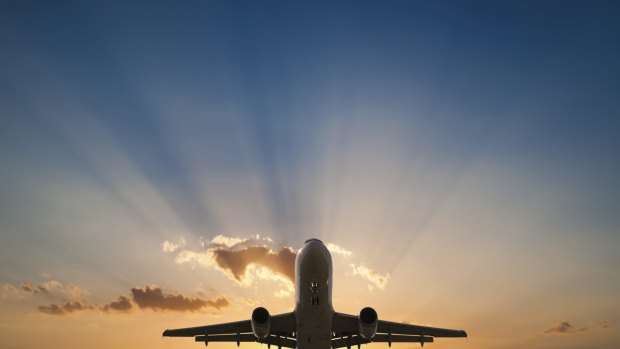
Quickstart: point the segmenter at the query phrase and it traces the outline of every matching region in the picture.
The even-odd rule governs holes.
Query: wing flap
[[[423,342],[426,343],[430,342],[434,342],[433,337],[423,336],[398,335],[397,335],[378,334],[373,337],[372,342],[389,342],[393,343],[400,342],[406,342],[419,343]]]
[[[195,339],[196,342],[252,342],[256,342],[256,337],[252,334],[243,333],[245,334],[238,334],[240,335],[235,334],[217,335],[204,335],[196,336]]]
[[[379,320],[377,331],[379,333],[399,334],[408,335],[426,336],[439,337],[467,337],[467,332],[460,330],[447,329],[413,325],[409,324],[392,322]]]
[[[258,341],[259,343],[268,344],[280,347],[292,348],[295,349],[297,346],[297,341],[293,339],[289,338],[279,337],[271,335],[267,338],[263,340]]]
[[[433,337],[423,336],[425,337],[418,336],[396,335],[378,334],[370,340],[365,339],[358,335],[338,338],[332,340],[332,348],[337,348],[350,347],[373,342],[384,342],[395,343],[399,342],[418,343],[425,343],[434,342]]]
[[[272,335],[262,340],[258,340],[253,334],[240,334],[238,335],[235,334],[231,335],[204,335],[196,336],[194,341],[198,342],[256,342],[264,344],[268,344],[273,345],[279,347],[292,348],[296,348],[297,342],[293,339]]]

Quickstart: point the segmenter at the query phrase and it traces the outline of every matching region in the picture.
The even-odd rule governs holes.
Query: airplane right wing
[[[363,338],[360,334],[359,320],[357,316],[339,313],[335,313],[332,323],[333,332],[335,333],[335,337],[332,341],[332,348],[350,347],[371,342],[386,342],[390,345],[397,342],[422,343],[433,342],[435,337],[467,337],[467,332],[460,330],[446,329],[386,321],[381,320],[377,320],[377,331],[373,338],[369,340]]]

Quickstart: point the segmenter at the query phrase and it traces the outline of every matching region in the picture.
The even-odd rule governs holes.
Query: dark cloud
[[[170,293],[166,293],[160,288],[156,286],[146,286],[143,288],[135,288],[131,289],[132,296],[133,300],[138,306],[143,309],[178,311],[187,311],[192,312],[210,308],[220,309],[231,305],[225,298],[219,297],[214,299],[194,298],[187,297],[180,294]]]
[[[79,311],[94,309],[95,307],[84,304],[83,302],[74,300],[75,301],[68,301],[61,305],[55,304],[41,306],[37,307],[40,312],[52,315],[64,315]]]
[[[544,331],[546,333],[566,333],[573,332],[574,328],[569,322],[565,321],[559,323],[552,327]]]
[[[597,325],[598,328],[604,328],[602,329],[610,328],[611,326],[609,322],[610,321],[604,320],[597,323]]]
[[[225,248],[217,248],[210,250],[213,252],[215,261],[220,268],[230,271],[239,282],[245,273],[249,264],[254,264],[266,267],[276,273],[283,275],[291,281],[294,281],[294,274],[295,252],[289,248],[283,248],[276,252],[265,246],[253,246],[238,250],[234,250]]]
[[[567,321],[560,322],[552,327],[544,331],[544,333],[554,333],[569,334],[573,334],[588,331],[595,329],[605,329],[610,327],[608,320],[603,320],[592,325],[576,328],[571,324]]]
[[[20,284],[22,290],[24,290],[24,291],[32,294],[40,292],[38,290],[38,289],[28,282],[22,282],[21,285]]]
[[[119,296],[117,299],[104,306],[103,309],[105,311],[113,310],[123,312],[129,312],[133,307],[131,301],[128,297],[124,296]]]
[[[61,304],[55,304],[43,305],[38,307],[39,312],[51,315],[68,315],[72,313],[89,310],[97,310],[105,312],[114,311],[124,313],[129,313],[137,308],[144,309],[149,309],[159,311],[169,311],[194,312],[210,308],[218,310],[230,306],[229,301],[223,297],[217,297],[213,299],[207,299],[201,296],[193,298],[179,294],[170,292],[166,292],[156,286],[146,286],[143,288],[135,288],[131,289],[131,296],[122,295],[105,305],[91,304],[87,304],[80,300],[71,300]]]
[[[55,304],[51,304],[49,305],[39,306],[38,309],[40,312],[52,315],[64,315],[65,311],[59,305]]]
[[[83,302],[79,301],[67,301],[63,306],[63,310],[64,310],[69,313],[73,312],[78,311],[89,309],[91,308],[90,306],[86,306]]]

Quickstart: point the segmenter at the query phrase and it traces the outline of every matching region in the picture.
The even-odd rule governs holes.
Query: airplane
[[[351,347],[374,342],[386,342],[390,348],[392,343],[402,342],[419,343],[423,346],[439,337],[467,337],[467,333],[462,330],[445,329],[379,320],[376,311],[370,307],[363,307],[358,316],[335,312],[332,305],[332,263],[331,256],[327,248],[320,240],[313,238],[306,241],[296,255],[295,266],[295,307],[293,312],[275,315],[271,315],[265,307],[258,307],[254,309],[249,320],[186,328],[164,330],[163,336],[172,337],[194,337],[196,342],[203,342],[206,346],[210,342],[236,342],[237,346],[242,342],[256,342],[273,346],[297,349],[322,349]]]

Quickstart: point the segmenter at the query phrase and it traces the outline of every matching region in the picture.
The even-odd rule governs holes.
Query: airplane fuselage
[[[295,313],[297,324],[297,349],[303,349],[330,348],[332,336],[332,322],[334,311],[332,304],[332,264],[331,255],[323,243],[315,239],[309,239],[299,251],[296,257],[295,270],[295,282],[296,302]]]

